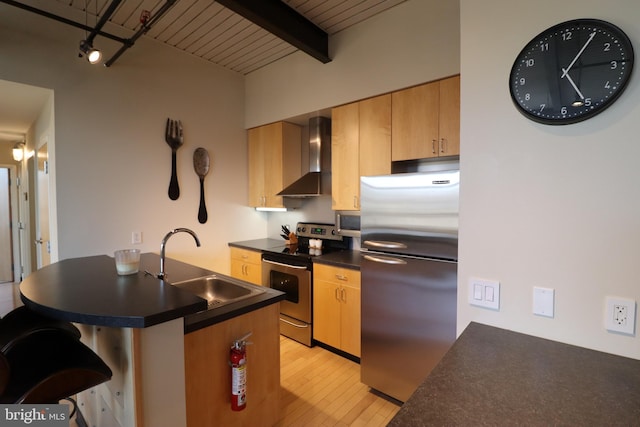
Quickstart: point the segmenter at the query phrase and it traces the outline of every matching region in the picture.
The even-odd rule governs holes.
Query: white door
[[[37,150],[37,216],[38,226],[36,242],[37,264],[38,269],[50,264],[50,248],[49,217],[49,171],[48,150],[46,142]]]
[[[9,169],[4,167],[0,169],[0,283],[7,282],[13,282],[13,273],[12,269],[13,261],[13,249],[11,224],[10,183],[10,178]]]

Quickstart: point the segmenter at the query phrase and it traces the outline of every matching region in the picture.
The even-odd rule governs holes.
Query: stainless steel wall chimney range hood
[[[309,120],[309,172],[280,192],[279,196],[303,198],[308,197],[312,197],[327,194],[331,194],[331,122],[329,118],[323,117],[314,117]]]

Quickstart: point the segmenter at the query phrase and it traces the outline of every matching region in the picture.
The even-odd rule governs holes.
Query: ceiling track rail
[[[86,40],[92,43],[96,36],[104,37],[122,44],[122,47],[108,60],[103,64],[107,67],[111,66],[125,51],[132,47],[138,38],[150,30],[155,23],[175,4],[176,0],[166,0],[160,9],[144,23],[140,29],[131,37],[127,39],[102,31],[102,29],[121,2],[121,0],[113,0],[95,27],[91,27],[66,18],[19,2],[14,0],[0,0],[0,3],[4,3],[71,26],[82,29],[90,33]]]
[[[142,27],[130,38],[125,40],[122,47],[108,60],[105,62],[105,66],[109,67],[127,50],[132,47],[137,39],[150,30],[155,23],[175,4],[176,0],[166,0],[160,9],[144,23],[142,23]]]
[[[82,29],[88,32],[94,32],[94,28],[48,12],[13,0],[0,0],[0,3],[4,3],[27,11],[33,13],[43,16],[74,27]],[[121,43],[125,43],[126,39],[104,32],[98,29],[95,34],[115,41]]]
[[[108,7],[89,35],[86,40],[91,46],[94,39],[98,33],[106,23],[113,14],[121,2],[121,0],[113,0]]]

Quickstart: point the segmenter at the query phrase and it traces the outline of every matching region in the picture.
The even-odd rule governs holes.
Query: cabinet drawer
[[[352,269],[324,265],[322,264],[314,264],[314,281],[324,281],[346,285],[357,288],[360,288],[360,280],[361,278],[360,271]]]
[[[230,255],[231,259],[239,260],[245,262],[257,264],[261,264],[261,252],[257,251],[243,249],[234,247],[230,247]]]

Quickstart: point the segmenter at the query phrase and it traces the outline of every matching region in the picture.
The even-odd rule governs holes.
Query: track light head
[[[85,56],[90,64],[95,64],[100,62],[102,56],[100,51],[94,48],[91,43],[87,42],[87,40],[82,40],[80,43],[80,56]]]

